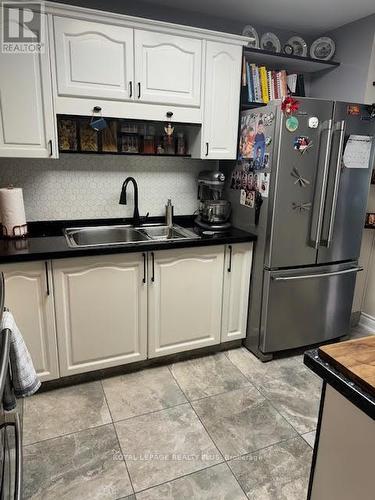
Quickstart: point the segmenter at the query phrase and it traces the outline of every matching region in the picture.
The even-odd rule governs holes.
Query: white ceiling
[[[375,0],[369,0],[145,0],[149,4],[165,6],[229,19],[235,21],[241,21],[245,24],[258,24],[272,26],[276,28],[294,31],[307,34],[313,34],[326,32],[353,21],[375,13]]]

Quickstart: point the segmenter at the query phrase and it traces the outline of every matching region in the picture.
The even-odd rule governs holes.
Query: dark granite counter
[[[373,419],[375,419],[375,398],[368,392],[345,376],[344,376],[342,372],[320,357],[318,349],[314,349],[306,352],[304,356],[304,363],[325,382],[331,386],[369,416]]]
[[[167,249],[197,247],[230,244],[256,241],[256,235],[234,228],[222,233],[209,237],[197,235],[197,239],[187,239],[171,241],[159,241],[135,242],[130,244],[79,248],[73,248],[69,247],[63,233],[65,227],[76,227],[123,224],[131,224],[131,219],[96,219],[94,220],[54,221],[42,222],[32,222],[28,224],[29,230],[29,235],[26,239],[12,240],[0,239],[0,264],[15,262],[65,258],[84,256],[153,251]],[[193,217],[175,216],[174,223],[193,231]],[[163,218],[149,218],[150,223],[163,222]]]

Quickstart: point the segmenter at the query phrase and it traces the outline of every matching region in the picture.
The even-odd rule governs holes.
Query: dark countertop
[[[345,376],[342,372],[320,357],[318,349],[314,349],[304,353],[304,363],[315,373],[322,378],[322,379],[369,416],[370,418],[375,419],[375,398],[368,392]]]
[[[186,239],[174,241],[165,241],[141,242],[119,245],[78,248],[69,247],[62,230],[67,227],[128,224],[132,221],[128,219],[96,219],[94,220],[53,221],[43,222],[34,222],[28,223],[29,235],[27,239],[12,240],[0,239],[0,264],[16,262],[76,257],[83,256],[152,251],[167,249],[220,245],[256,241],[256,236],[252,234],[232,227],[227,232],[210,237],[203,237],[195,239]],[[193,230],[193,217],[175,216],[174,224]],[[154,217],[149,219],[150,223],[163,222],[163,218]]]

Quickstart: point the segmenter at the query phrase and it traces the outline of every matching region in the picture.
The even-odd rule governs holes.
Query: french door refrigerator
[[[299,108],[290,120],[282,111],[280,101],[274,101],[266,106],[243,112],[241,118],[242,127],[248,123],[262,125],[260,132],[265,139],[266,160],[252,175],[266,174],[268,195],[262,196],[260,208],[249,203],[245,205],[238,189],[233,189],[233,173],[226,192],[227,198],[231,201],[233,225],[257,234],[252,273],[246,347],[263,360],[271,359],[274,352],[315,344],[346,335],[349,331],[352,304],[357,273],[360,269],[358,263],[374,154],[373,136],[375,124],[364,105],[304,98],[298,98]],[[343,160],[349,137],[360,136],[371,145],[370,161],[362,168],[348,168]],[[250,127],[251,133],[256,134],[259,130]],[[246,161],[234,169],[246,167]],[[355,151],[347,149],[355,157]]]

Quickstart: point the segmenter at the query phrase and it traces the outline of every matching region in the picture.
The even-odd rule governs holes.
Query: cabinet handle
[[[132,80],[131,82],[130,80],[129,85],[129,98],[132,98],[133,92]]]
[[[53,154],[53,145],[52,140],[49,140],[48,142],[49,152],[49,156],[52,156]]]
[[[154,282],[155,280],[155,273],[154,252],[151,252],[152,266],[152,271],[151,282]]]
[[[46,292],[49,297],[50,294],[49,277],[48,267],[48,263],[49,262],[45,261],[45,266],[46,284]]]
[[[210,143],[206,142],[206,151],[205,156],[208,156],[209,152],[209,144]]]
[[[228,246],[229,252],[229,262],[227,270],[229,272],[231,272],[232,262],[232,245],[230,245]]]
[[[140,99],[141,95],[141,82],[138,82],[138,99]]]
[[[141,254],[143,255],[143,262],[144,266],[142,267],[144,267],[143,271],[144,271],[143,279],[143,283],[146,283],[146,253]]]

